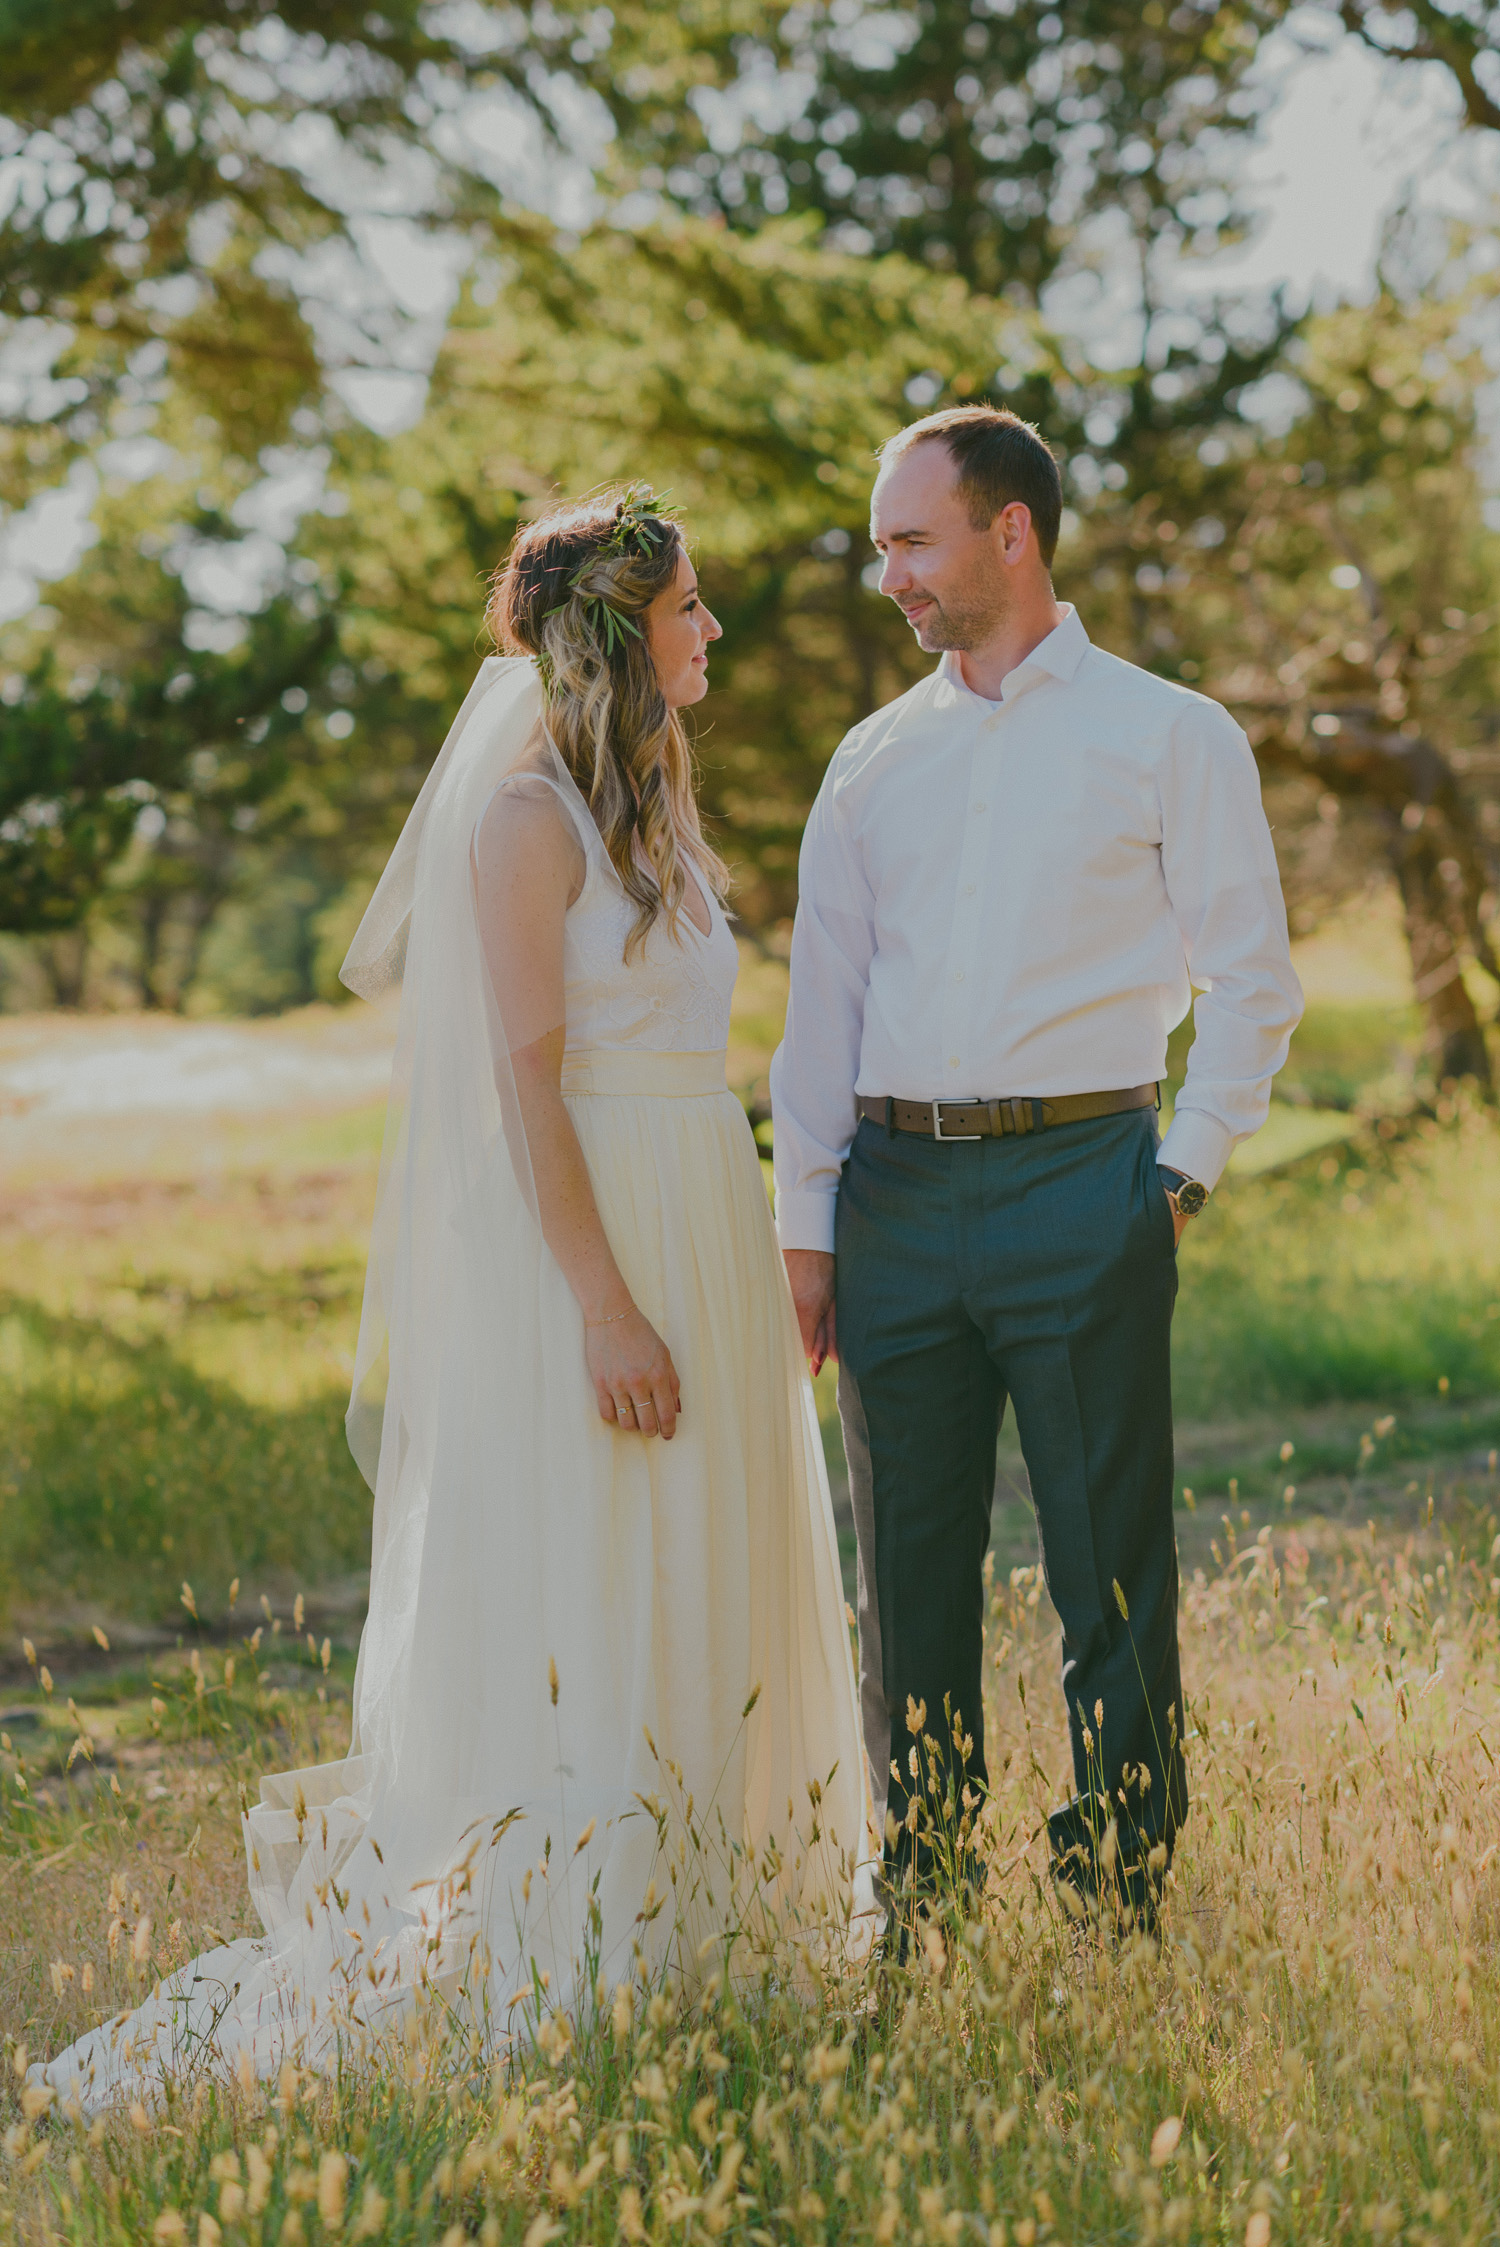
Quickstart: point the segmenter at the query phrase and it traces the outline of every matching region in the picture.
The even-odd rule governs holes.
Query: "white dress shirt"
[[[822,783],[803,838],[786,1033],[772,1064],[777,1222],[782,1248],[832,1250],[839,1175],[857,1126],[855,1094],[916,1100],[1042,1096],[1124,1089],[1163,1077],[1168,1035],[1198,993],[1188,1073],[1158,1159],[1212,1188],[1235,1144],[1258,1129],[1302,1008],[1273,848],[1247,737],[1219,705],[1094,647],[1073,608],[1004,683],[998,704],[967,689],[956,657],[845,736]]]

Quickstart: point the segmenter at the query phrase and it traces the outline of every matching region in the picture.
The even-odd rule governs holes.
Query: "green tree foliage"
[[[756,923],[790,910],[799,827],[830,748],[849,721],[912,676],[913,652],[899,620],[865,589],[864,519],[874,446],[918,404],[1000,394],[1042,418],[1070,455],[1079,491],[1098,493],[1125,438],[1222,414],[1226,397],[1269,365],[1275,339],[1252,335],[1215,354],[1163,329],[1133,384],[1047,350],[1028,304],[1116,173],[1145,182],[1142,223],[1171,202],[1146,126],[1192,155],[1216,118],[1240,114],[1246,41],[1225,40],[1222,100],[1200,70],[1194,100],[1179,98],[1189,44],[1108,6],[1064,42],[1045,11],[1022,7],[1010,21],[942,11],[883,69],[838,37],[839,13],[725,0],[683,19],[650,8],[532,18],[471,48],[437,53],[412,10],[378,19],[222,4],[184,19],[141,7],[124,42],[115,16],[84,8],[76,43],[62,20],[31,18],[17,114],[55,160],[42,193],[12,213],[26,306],[68,315],[48,413],[11,432],[10,493],[55,480],[70,451],[148,423],[188,458],[208,456],[223,537],[271,441],[333,429],[319,362],[286,263],[340,229],[344,218],[298,136],[310,67],[321,69],[323,131],[374,159],[421,135],[444,83],[495,73],[542,111],[560,72],[605,96],[620,134],[612,176],[663,155],[676,193],[737,221],[599,234],[565,254],[549,231],[487,207],[504,286],[495,313],[456,330],[422,432],[389,451],[344,428],[335,445],[348,491],[396,492],[400,538],[363,504],[333,533],[311,523],[305,545],[351,586],[325,666],[352,674],[360,747],[336,817],[319,820],[330,860],[362,833],[360,811],[408,797],[474,657],[479,588],[522,508],[549,487],[647,471],[677,489],[702,526],[702,561],[735,649],[704,753],[710,799],[743,870],[742,905]],[[736,156],[717,161],[710,96],[758,69],[769,44],[780,66],[812,73],[811,129],[826,155],[857,92],[872,135],[855,151],[870,178],[881,133],[907,151],[908,188],[883,172],[883,209],[943,173],[943,149],[898,124],[928,101],[911,74],[976,71],[1015,125],[1008,151],[985,157],[991,246],[980,254],[976,203],[930,193],[929,229],[881,234],[917,257],[829,249],[812,230],[836,211],[797,183],[803,143],[752,131]],[[108,814],[87,765],[58,797],[35,797],[18,758],[9,800],[11,835],[90,830],[96,880],[127,830],[122,804],[168,785],[154,769],[129,775]],[[148,860],[179,916],[202,916],[224,877],[191,892],[204,851],[173,854],[164,839]],[[763,183],[779,165],[807,220],[788,229],[732,183],[755,146]],[[58,644],[88,670],[92,569],[83,572]],[[480,203],[450,172],[429,186],[430,213],[474,217]],[[44,910],[53,921],[83,909],[89,884],[75,867]],[[1030,276],[1003,308],[973,286],[1009,273]],[[1006,224],[1006,170],[1025,185],[1026,227]],[[40,871],[7,917],[37,924]],[[179,672],[173,647],[157,638],[158,695]],[[131,893],[144,911],[142,834],[135,826]]]
[[[831,0],[785,0],[756,12],[722,9],[660,18],[653,37],[642,18],[661,14],[660,10],[616,11],[617,36],[589,72],[616,117],[623,158],[688,207],[717,208],[739,226],[799,208],[857,230],[859,239],[959,273],[982,290],[1020,289],[1033,302],[1090,218],[1125,213],[1143,238],[1170,229],[1200,247],[1217,246],[1236,217],[1222,182],[1225,148],[1255,122],[1266,97],[1248,82],[1263,10],[1196,0],[1169,9],[1155,0],[1079,0],[1064,9],[1047,0],[923,0],[903,11],[862,11]]]
[[[745,236],[701,220],[653,230],[593,233],[564,259],[552,248],[517,265],[493,308],[467,301],[434,373],[430,411],[418,429],[389,447],[366,446],[350,485],[351,515],[316,535],[352,556],[345,639],[355,661],[374,660],[418,690],[423,720],[453,703],[473,672],[485,577],[498,563],[522,510],[550,491],[645,474],[674,496],[696,548],[708,598],[726,626],[700,744],[708,808],[739,871],[738,908],[758,927],[791,911],[800,828],[830,752],[847,726],[926,667],[896,611],[866,588],[868,497],[876,446],[911,412],[905,395],[914,378],[935,379],[964,396],[982,392],[1005,348],[1040,366],[1046,350],[1035,325],[908,259],[829,253],[806,223],[782,223]]]
[[[1101,633],[1221,698],[1248,727],[1267,781],[1295,926],[1306,927],[1380,868],[1397,882],[1435,1076],[1491,1075],[1466,963],[1500,981],[1490,937],[1500,833],[1499,683],[1496,626],[1500,618],[1500,537],[1484,524],[1484,441],[1477,408],[1487,375],[1475,338],[1475,320],[1494,299],[1492,278],[1464,280],[1458,259],[1449,283],[1414,298],[1387,286],[1372,303],[1313,320],[1287,359],[1291,410],[1281,435],[1254,428],[1176,450],[1157,487],[1089,521],[1089,602]]]
[[[164,680],[160,663],[147,663],[127,675],[81,672],[65,690],[50,649],[7,710],[4,791],[0,796],[0,884],[11,928],[45,930],[72,924],[92,901],[106,872],[124,852],[144,802],[170,801],[184,789],[223,806],[229,818],[260,806],[286,774],[278,693],[300,679],[327,624],[310,633],[277,604],[259,617],[246,647],[231,657],[186,654],[173,634],[173,659],[182,666]],[[248,761],[236,736],[243,731],[260,753]],[[240,749],[238,773],[225,757],[231,745]]]
[[[9,674],[0,772],[0,896],[6,928],[45,935],[72,928],[105,896],[116,919],[129,918],[135,933],[134,973],[147,1004],[177,1003],[192,980],[199,947],[215,914],[237,884],[251,837],[260,853],[279,836],[303,832],[315,786],[302,681],[325,674],[337,634],[327,610],[301,615],[293,598],[277,597],[250,621],[243,643],[225,653],[183,645],[186,598],[180,583],[158,566],[122,571],[108,545],[68,590],[70,610],[28,674]]]
[[[482,654],[484,586],[520,518],[554,491],[646,474],[677,497],[726,632],[700,746],[707,796],[754,928],[790,912],[801,820],[841,731],[927,666],[896,613],[868,587],[867,499],[876,445],[915,411],[966,398],[1004,399],[1041,424],[1061,456],[1069,505],[1058,582],[1107,645],[1230,702],[1258,740],[1296,910],[1306,922],[1380,866],[1400,883],[1438,1073],[1485,1072],[1465,962],[1487,966],[1494,844],[1485,763],[1495,556],[1480,519],[1474,364],[1443,272],[1329,323],[1172,293],[1168,256],[1218,246],[1238,227],[1230,160],[1265,97],[1247,71],[1284,0],[1237,5],[923,1],[898,17],[822,0],[709,0],[687,12],[641,4],[496,14],[262,6],[37,9],[0,0],[0,32],[20,57],[8,142],[39,159],[6,225],[9,337],[43,335],[50,357],[0,439],[0,490],[14,504],[119,436],[150,430],[167,450],[156,474],[99,502],[100,544],[36,622],[8,635],[13,725],[0,752],[0,925],[53,930],[100,915],[126,937],[138,988],[159,1004],[187,996],[217,914],[263,930],[274,894],[300,930],[265,983],[266,1004],[312,993]],[[417,428],[389,442],[351,424],[329,391],[336,364],[375,342],[329,344],[298,299],[310,258],[347,231],[357,192],[397,178],[427,223],[466,228],[476,257]],[[591,94],[614,120],[600,180],[632,198],[576,241],[510,207],[436,155],[443,110],[488,79],[552,129]],[[205,557],[242,539],[264,478],[299,462],[325,476],[324,497],[276,533],[287,549],[241,626],[194,606]],[[1466,16],[1388,18],[1348,0],[1363,37],[1392,49],[1438,40],[1480,126],[1488,65]],[[1267,424],[1265,377],[1277,375],[1287,411]]]
[[[10,706],[0,742],[0,928],[53,931],[75,924],[102,894],[137,920],[139,987],[148,1001],[183,992],[211,917],[274,836],[304,834],[325,791],[307,784],[328,750],[279,698],[336,702],[336,629],[315,591],[285,571],[240,648],[211,645],[181,583],[184,554],[236,543],[235,501],[345,419],[328,386],[341,360],[373,356],[358,333],[340,349],[316,337],[300,298],[314,257],[348,247],[351,214],[384,200],[420,222],[447,227],[495,206],[492,193],[439,158],[430,126],[479,76],[474,52],[434,29],[412,0],[387,8],[213,0],[193,8],[111,0],[0,0],[1,144],[9,191],[0,228],[0,324],[14,405],[0,429],[0,502],[16,507],[59,483],[70,465],[149,431],[171,458],[130,500],[100,506],[101,543],[58,600],[53,638],[24,626],[10,635]]]
[[[855,717],[914,676],[908,634],[860,580],[873,449],[906,412],[905,389],[925,369],[967,393],[981,388],[1003,346],[1040,361],[1036,329],[946,277],[900,259],[830,255],[803,222],[743,237],[702,221],[650,232],[595,232],[565,255],[547,227],[533,226],[491,306],[468,299],[435,370],[430,408],[417,430],[388,444],[351,427],[332,438],[329,513],[305,516],[285,582],[236,649],[186,651],[183,575],[212,543],[228,539],[254,472],[197,437],[170,387],[157,412],[177,465],[105,505],[99,547],[52,599],[58,620],[10,685],[17,731],[0,765],[0,897],[12,928],[65,927],[104,889],[109,913],[134,925],[141,992],[156,1003],[182,995],[213,912],[268,874],[276,851],[313,852],[332,884],[367,867],[390,838],[481,656],[484,580],[501,559],[523,509],[551,490],[646,473],[676,496],[729,630],[721,691],[702,742],[709,804],[742,871],[740,907],[757,926],[791,910],[799,828],[832,744]]]
[[[1500,540],[1483,522],[1482,440],[1475,403],[1487,377],[1470,322],[1489,288],[1422,303],[1396,303],[1389,294],[1315,325],[1297,359],[1309,404],[1289,437],[1284,462],[1265,462],[1245,536],[1255,605],[1245,616],[1251,678],[1233,681],[1268,774],[1297,771],[1320,790],[1321,825],[1334,823],[1328,797],[1390,868],[1398,884],[1434,1074],[1490,1081],[1489,1061],[1464,963],[1475,962],[1499,985],[1500,970],[1486,930],[1495,912],[1495,844],[1500,824],[1494,739],[1500,704],[1496,627],[1500,617]],[[1268,507],[1277,468],[1292,506]]]
[[[1041,308],[1048,285],[1066,284],[1076,314],[1091,274],[1118,312],[1097,356],[1075,337],[1024,371],[1001,362],[985,389],[1036,418],[1061,456],[1078,527],[1064,547],[1062,574],[1111,645],[1172,677],[1215,684],[1248,721],[1286,812],[1304,914],[1378,863],[1396,875],[1436,1073],[1490,1079],[1485,1043],[1462,963],[1495,968],[1486,931],[1495,872],[1476,738],[1494,709],[1491,629],[1495,557],[1476,536],[1481,479],[1472,408],[1481,370],[1456,347],[1450,277],[1426,272],[1345,327],[1373,366],[1393,366],[1385,331],[1400,331],[1405,372],[1380,384],[1347,371],[1329,396],[1318,372],[1331,330],[1312,345],[1274,303],[1257,324],[1242,306],[1182,302],[1166,282],[1162,252],[1210,251],[1238,224],[1227,159],[1265,97],[1248,74],[1268,29],[1298,30],[1285,0],[1051,8],[1045,0],[927,0],[891,17],[813,1],[768,14],[759,41],[694,16],[675,35],[698,58],[708,89],[663,128],[653,169],[650,107],[616,112],[640,175],[693,208],[713,202],[738,226],[786,206],[817,211],[849,242],[898,246],[1015,304]],[[1358,512],[1384,505],[1406,534],[1360,565],[1371,665],[1383,667],[1365,715],[1305,712],[1289,733],[1263,709],[1267,652],[1245,647],[1248,616],[1275,614],[1274,698],[1324,680],[1331,646],[1364,644],[1348,630],[1335,644],[1304,579],[1326,587]],[[1402,12],[1343,0],[1342,23],[1379,53],[1448,68],[1472,126],[1500,124],[1495,9],[1424,1]],[[1266,441],[1257,386],[1272,371],[1296,376],[1303,405],[1290,446]],[[926,406],[962,397],[934,372],[907,395]],[[778,114],[768,90],[802,73],[804,96]],[[1344,846],[1328,850],[1329,805],[1349,807]],[[1463,617],[1466,660],[1456,661],[1442,615]],[[1322,765],[1319,788],[1286,786],[1290,765],[1303,776]],[[1288,484],[1305,443],[1314,485]],[[1259,525],[1253,554],[1226,526]],[[1161,601],[1168,584],[1190,591],[1181,604]],[[732,71],[738,102],[719,99]],[[1412,442],[1392,449],[1396,421]]]
[[[469,49],[431,29],[417,0],[394,0],[381,13],[344,0],[202,0],[190,7],[145,0],[0,0],[1,156],[9,160],[14,190],[0,232],[0,317],[61,323],[55,377],[69,395],[30,431],[21,457],[48,479],[68,450],[94,442],[112,394],[131,380],[143,345],[247,457],[285,435],[298,408],[319,402],[327,372],[298,304],[294,263],[346,234],[350,214],[396,185],[402,211],[436,226],[494,206],[471,177],[442,162],[428,127],[473,83],[477,60]]]

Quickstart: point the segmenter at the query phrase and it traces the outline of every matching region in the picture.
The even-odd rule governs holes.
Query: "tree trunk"
[[[48,939],[39,949],[39,957],[50,985],[54,1004],[58,1009],[75,1010],[83,1006],[90,949],[87,931],[82,926],[62,931]]]
[[[1416,997],[1424,1019],[1424,1047],[1437,1082],[1473,1079],[1488,1096],[1493,1088],[1491,1065],[1483,1030],[1462,973],[1462,964],[1451,927],[1452,905],[1440,872],[1418,837],[1402,833],[1389,851],[1402,899]]]
[[[1345,708],[1336,734],[1291,740],[1278,724],[1259,732],[1255,752],[1265,766],[1317,777],[1326,788],[1377,817],[1386,837],[1386,855],[1400,889],[1416,999],[1423,1013],[1425,1050],[1438,1083],[1471,1079],[1487,1099],[1494,1097],[1494,1078],[1484,1032],[1461,972],[1465,953],[1500,981],[1500,968],[1485,927],[1486,866],[1475,811],[1447,757],[1430,740],[1393,735],[1365,714]]]
[[[143,896],[139,909],[139,946],[137,973],[143,1007],[152,1010],[165,1011],[168,1003],[161,985],[162,947],[170,898],[161,890],[151,890]]]
[[[173,1011],[181,1013],[192,985],[198,974],[204,943],[210,926],[224,898],[225,891],[216,885],[191,893],[185,918],[185,941],[178,980],[172,1004]]]

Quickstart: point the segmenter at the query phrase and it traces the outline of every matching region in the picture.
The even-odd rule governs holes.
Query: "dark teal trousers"
[[[907,1701],[924,1704],[956,1789],[987,1787],[982,1700],[983,1562],[988,1547],[1000,1416],[1011,1399],[1037,1513],[1047,1586],[1062,1623],[1062,1680],[1071,1729],[1075,1793],[1049,1820],[1053,1861],[1086,1893],[1099,1885],[1098,1846],[1111,1818],[1116,1827],[1115,1881],[1148,1908],[1161,1872],[1147,1863],[1158,1842],[1168,1854],[1187,1806],[1178,1640],[1169,1336],[1177,1280],[1171,1212],[1156,1170],[1156,1119],[1149,1109],[1018,1137],[942,1145],[861,1122],[843,1174],[837,1209],[837,1320],[843,1409],[860,1555],[862,1701],[871,1762],[900,1830],[887,1855],[896,1878],[924,1863],[903,1822],[909,1796]],[[945,1704],[972,1742],[966,1756],[950,1735]]]

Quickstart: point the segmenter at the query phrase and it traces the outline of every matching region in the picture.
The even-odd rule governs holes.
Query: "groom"
[[[1126,1908],[1148,1921],[1187,1801],[1178,1645],[1169,1348],[1177,1242],[1203,1208],[1233,1147],[1259,1127],[1301,1009],[1274,855],[1247,739],[1219,705],[1097,649],[1049,576],[1063,502],[1055,459],[1035,431],[1008,412],[973,406],[927,416],[886,443],[871,503],[881,582],[939,665],[920,684],[852,729],[829,765],[803,840],[786,1035],[772,1068],[778,1232],[813,1369],[834,1349],[858,1541],[861,1698],[876,1809],[893,1878],[931,1871],[906,1817],[913,1790],[907,1708],[921,1705],[956,1792],[986,1788],[981,1679],[983,1588],[1000,1416],[1012,1400],[1037,1511],[1048,1587],[1059,1614],[1076,1795],[1048,1821],[1054,1867],[1084,1895],[1113,1881]],[[1195,1040],[1170,1129],[1158,1148],[1155,1109],[1169,1031],[1194,1003]]]

